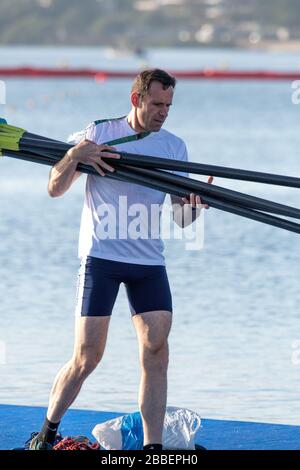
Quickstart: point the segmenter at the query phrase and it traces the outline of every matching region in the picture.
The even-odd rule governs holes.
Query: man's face
[[[137,108],[137,113],[138,121],[142,128],[148,131],[155,132],[159,131],[164,123],[168,115],[169,109],[172,104],[174,91],[173,87],[170,87],[165,90],[160,82],[154,81],[151,84],[147,95],[139,99],[139,104]]]

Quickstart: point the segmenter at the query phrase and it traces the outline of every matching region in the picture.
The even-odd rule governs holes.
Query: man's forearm
[[[62,159],[51,169],[49,181],[48,186],[48,192],[51,197],[57,197],[63,195],[70,187],[75,178],[81,174],[76,172],[76,168],[78,163],[73,157],[72,159],[72,154],[69,150]]]

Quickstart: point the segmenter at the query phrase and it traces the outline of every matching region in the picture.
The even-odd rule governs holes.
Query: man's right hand
[[[104,156],[107,157],[116,159],[120,159],[120,155],[114,154],[102,150],[111,150],[116,151],[115,147],[111,147],[106,145],[98,145],[91,141],[87,140],[84,140],[78,144],[70,149],[67,153],[69,157],[73,162],[80,163],[92,166],[101,176],[105,176],[105,172],[102,170],[106,170],[111,172],[115,171],[113,167],[102,160]]]

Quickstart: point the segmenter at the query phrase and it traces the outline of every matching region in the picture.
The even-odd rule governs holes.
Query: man
[[[34,450],[51,449],[53,445],[60,420],[77,396],[84,381],[100,362],[104,351],[110,318],[120,283],[125,283],[133,321],[138,338],[141,370],[141,379],[139,393],[139,405],[143,424],[144,438],[144,449],[162,449],[162,433],[167,395],[168,337],[172,320],[172,302],[163,253],[163,244],[160,237],[130,237],[127,219],[120,217],[120,206],[126,198],[128,213],[134,204],[141,203],[148,209],[141,224],[148,227],[148,217],[154,204],[162,205],[166,193],[105,177],[105,172],[114,172],[114,167],[103,161],[103,156],[118,159],[119,155],[108,153],[116,144],[121,151],[158,156],[187,160],[186,146],[181,139],[162,129],[172,103],[175,84],[175,79],[162,70],[156,69],[143,71],[135,79],[131,93],[131,110],[127,116],[119,119],[97,121],[89,125],[85,131],[75,136],[76,145],[68,151],[62,160],[51,169],[48,188],[50,196],[57,197],[65,193],[80,175],[76,168],[79,163],[91,165],[104,179],[90,174],[87,178],[85,201],[82,217],[79,244],[79,255],[82,260],[78,280],[74,352],[72,358],[59,372],[52,388],[47,416],[41,432],[31,441],[30,448]],[[175,221],[180,225],[184,226],[183,212],[190,213],[190,223],[199,215],[201,203],[200,197],[191,194],[189,199],[172,197]],[[114,236],[104,236],[102,215],[103,209],[114,216]]]

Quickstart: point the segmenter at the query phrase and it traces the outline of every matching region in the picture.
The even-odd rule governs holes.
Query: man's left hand
[[[182,198],[182,201],[186,204],[192,205],[190,207],[202,209],[200,208],[204,207],[205,209],[209,209],[209,205],[203,203],[200,196],[193,193],[190,193],[189,199],[187,198]],[[213,181],[213,176],[209,176],[207,182],[209,184],[211,184]]]

